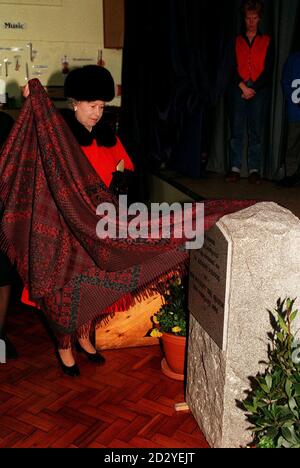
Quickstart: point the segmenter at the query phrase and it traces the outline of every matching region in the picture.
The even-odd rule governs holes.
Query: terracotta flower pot
[[[184,380],[185,359],[186,349],[186,337],[180,336],[176,336],[172,334],[167,333],[163,333],[163,336],[161,337],[165,358],[162,362],[162,369],[165,374],[169,377],[173,378],[177,380]]]

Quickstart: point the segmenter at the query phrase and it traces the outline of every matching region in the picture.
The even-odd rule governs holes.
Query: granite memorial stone
[[[237,402],[243,400],[250,385],[249,377],[265,369],[261,362],[267,358],[268,334],[271,330],[268,311],[274,308],[278,299],[300,297],[300,220],[289,211],[273,203],[259,203],[245,210],[223,217],[207,235],[203,251],[191,254],[190,289],[189,299],[190,307],[190,329],[189,333],[186,401],[211,447],[244,447],[253,439],[245,413],[238,407]],[[295,304],[299,308],[299,299]]]

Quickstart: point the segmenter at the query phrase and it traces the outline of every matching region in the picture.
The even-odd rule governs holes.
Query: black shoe
[[[6,335],[1,335],[0,338],[5,342],[6,350],[6,359],[16,359],[18,358],[18,354],[16,349]]]
[[[71,377],[75,377],[80,376],[80,372],[79,368],[76,363],[73,366],[69,367],[65,365],[61,362],[61,367],[64,373],[69,376]]]
[[[105,361],[106,361],[103,355],[102,356],[100,352],[92,353],[90,353],[85,350],[81,347],[79,343],[77,343],[75,347],[77,352],[79,353],[83,353],[88,359],[89,361],[100,365],[104,365]]]
[[[71,377],[76,377],[80,375],[80,372],[79,368],[76,363],[72,366],[67,366],[64,364],[58,351],[56,349],[56,355],[60,364],[61,368],[64,373],[65,374]]]

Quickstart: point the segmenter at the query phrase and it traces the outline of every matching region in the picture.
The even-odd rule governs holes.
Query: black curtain
[[[122,83],[122,103],[119,127],[119,132],[123,142],[133,161],[138,175],[138,198],[143,201],[148,199],[146,176],[148,165],[152,163],[153,148],[160,145],[157,134],[158,125],[156,111],[157,103],[168,102],[169,98],[171,78],[170,67],[170,56],[168,28],[164,27],[168,16],[168,2],[157,0],[125,0],[125,30],[123,56]],[[160,134],[164,133],[165,129],[160,127]]]
[[[163,165],[174,168],[191,177],[201,177],[201,154],[212,139],[210,168],[223,173],[226,169],[228,133],[228,119],[223,97],[232,69],[233,39],[240,28],[240,0],[125,0],[125,36],[122,79],[123,93],[120,131],[122,139],[141,172],[145,165],[158,168]],[[280,86],[280,74],[282,65],[287,56],[293,41],[293,33],[296,29],[299,0],[266,0],[266,14],[262,28],[273,35],[277,52],[274,76],[274,84],[270,124],[267,129],[267,153],[265,170],[270,177],[280,167],[282,138],[280,131],[283,119],[283,103]]]
[[[156,148],[161,145],[157,138],[163,138],[168,129],[163,126],[159,128],[160,136],[157,135],[158,124],[157,113],[158,108],[166,108],[171,98],[172,75],[171,70],[170,27],[168,18],[169,14],[169,0],[125,0],[125,31],[123,57],[122,84],[122,105],[119,131],[128,150],[133,157],[135,164],[141,164],[149,156],[156,153]],[[158,160],[163,160],[164,155],[157,155]]]
[[[203,137],[202,128],[204,121],[224,91],[227,82],[229,61],[228,46],[234,34],[234,29],[236,1],[212,0],[125,0],[125,36],[122,79],[123,87],[122,113],[120,125],[120,133],[127,148],[139,163],[145,161],[154,166],[159,166],[163,163],[176,168],[192,177],[199,177],[201,172],[200,157]]]

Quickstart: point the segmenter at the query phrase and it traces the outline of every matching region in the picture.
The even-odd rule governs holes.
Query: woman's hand
[[[28,82],[26,85],[21,87],[23,97],[26,98],[29,96],[30,92]]]

